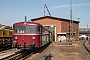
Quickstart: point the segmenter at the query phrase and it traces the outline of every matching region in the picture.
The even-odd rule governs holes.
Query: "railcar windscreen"
[[[42,27],[38,26],[36,28],[36,33],[39,34],[41,33],[41,28]]]
[[[28,34],[32,34],[36,32],[36,26],[34,25],[27,25],[26,28],[26,33]]]
[[[15,33],[19,34],[18,33],[20,34],[21,32],[21,34],[25,32],[24,30],[24,26],[16,26],[14,27]]]

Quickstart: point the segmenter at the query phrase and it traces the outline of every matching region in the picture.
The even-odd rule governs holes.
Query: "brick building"
[[[44,16],[46,17],[42,17],[31,19],[31,21],[38,22],[42,24],[45,28],[49,29],[52,33],[52,37],[53,41],[59,41],[59,35],[60,37],[63,36],[68,39],[69,37],[70,39],[70,20],[61,18],[54,17],[48,16]],[[73,29],[74,27],[73,32],[73,37],[76,41],[78,39],[78,35],[79,23],[78,21],[73,21]]]

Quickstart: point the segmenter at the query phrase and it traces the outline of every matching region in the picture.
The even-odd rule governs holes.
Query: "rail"
[[[85,44],[88,40],[85,40],[83,44],[83,45],[89,54],[90,54],[90,50],[87,48]]]

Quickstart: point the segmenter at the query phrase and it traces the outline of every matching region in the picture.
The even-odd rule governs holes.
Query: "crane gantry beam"
[[[46,4],[45,3],[44,10],[44,15],[45,13],[45,7],[47,10],[49,15],[51,16],[50,12]]]

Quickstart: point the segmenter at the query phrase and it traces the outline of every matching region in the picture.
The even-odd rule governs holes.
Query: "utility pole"
[[[73,25],[72,14],[72,0],[70,0],[71,9],[70,10],[70,38],[73,38]]]
[[[89,36],[89,31],[88,24],[90,23],[87,23],[87,36]]]
[[[79,24],[78,25],[78,43],[79,41]],[[79,23],[80,20],[80,18],[77,18]]]

